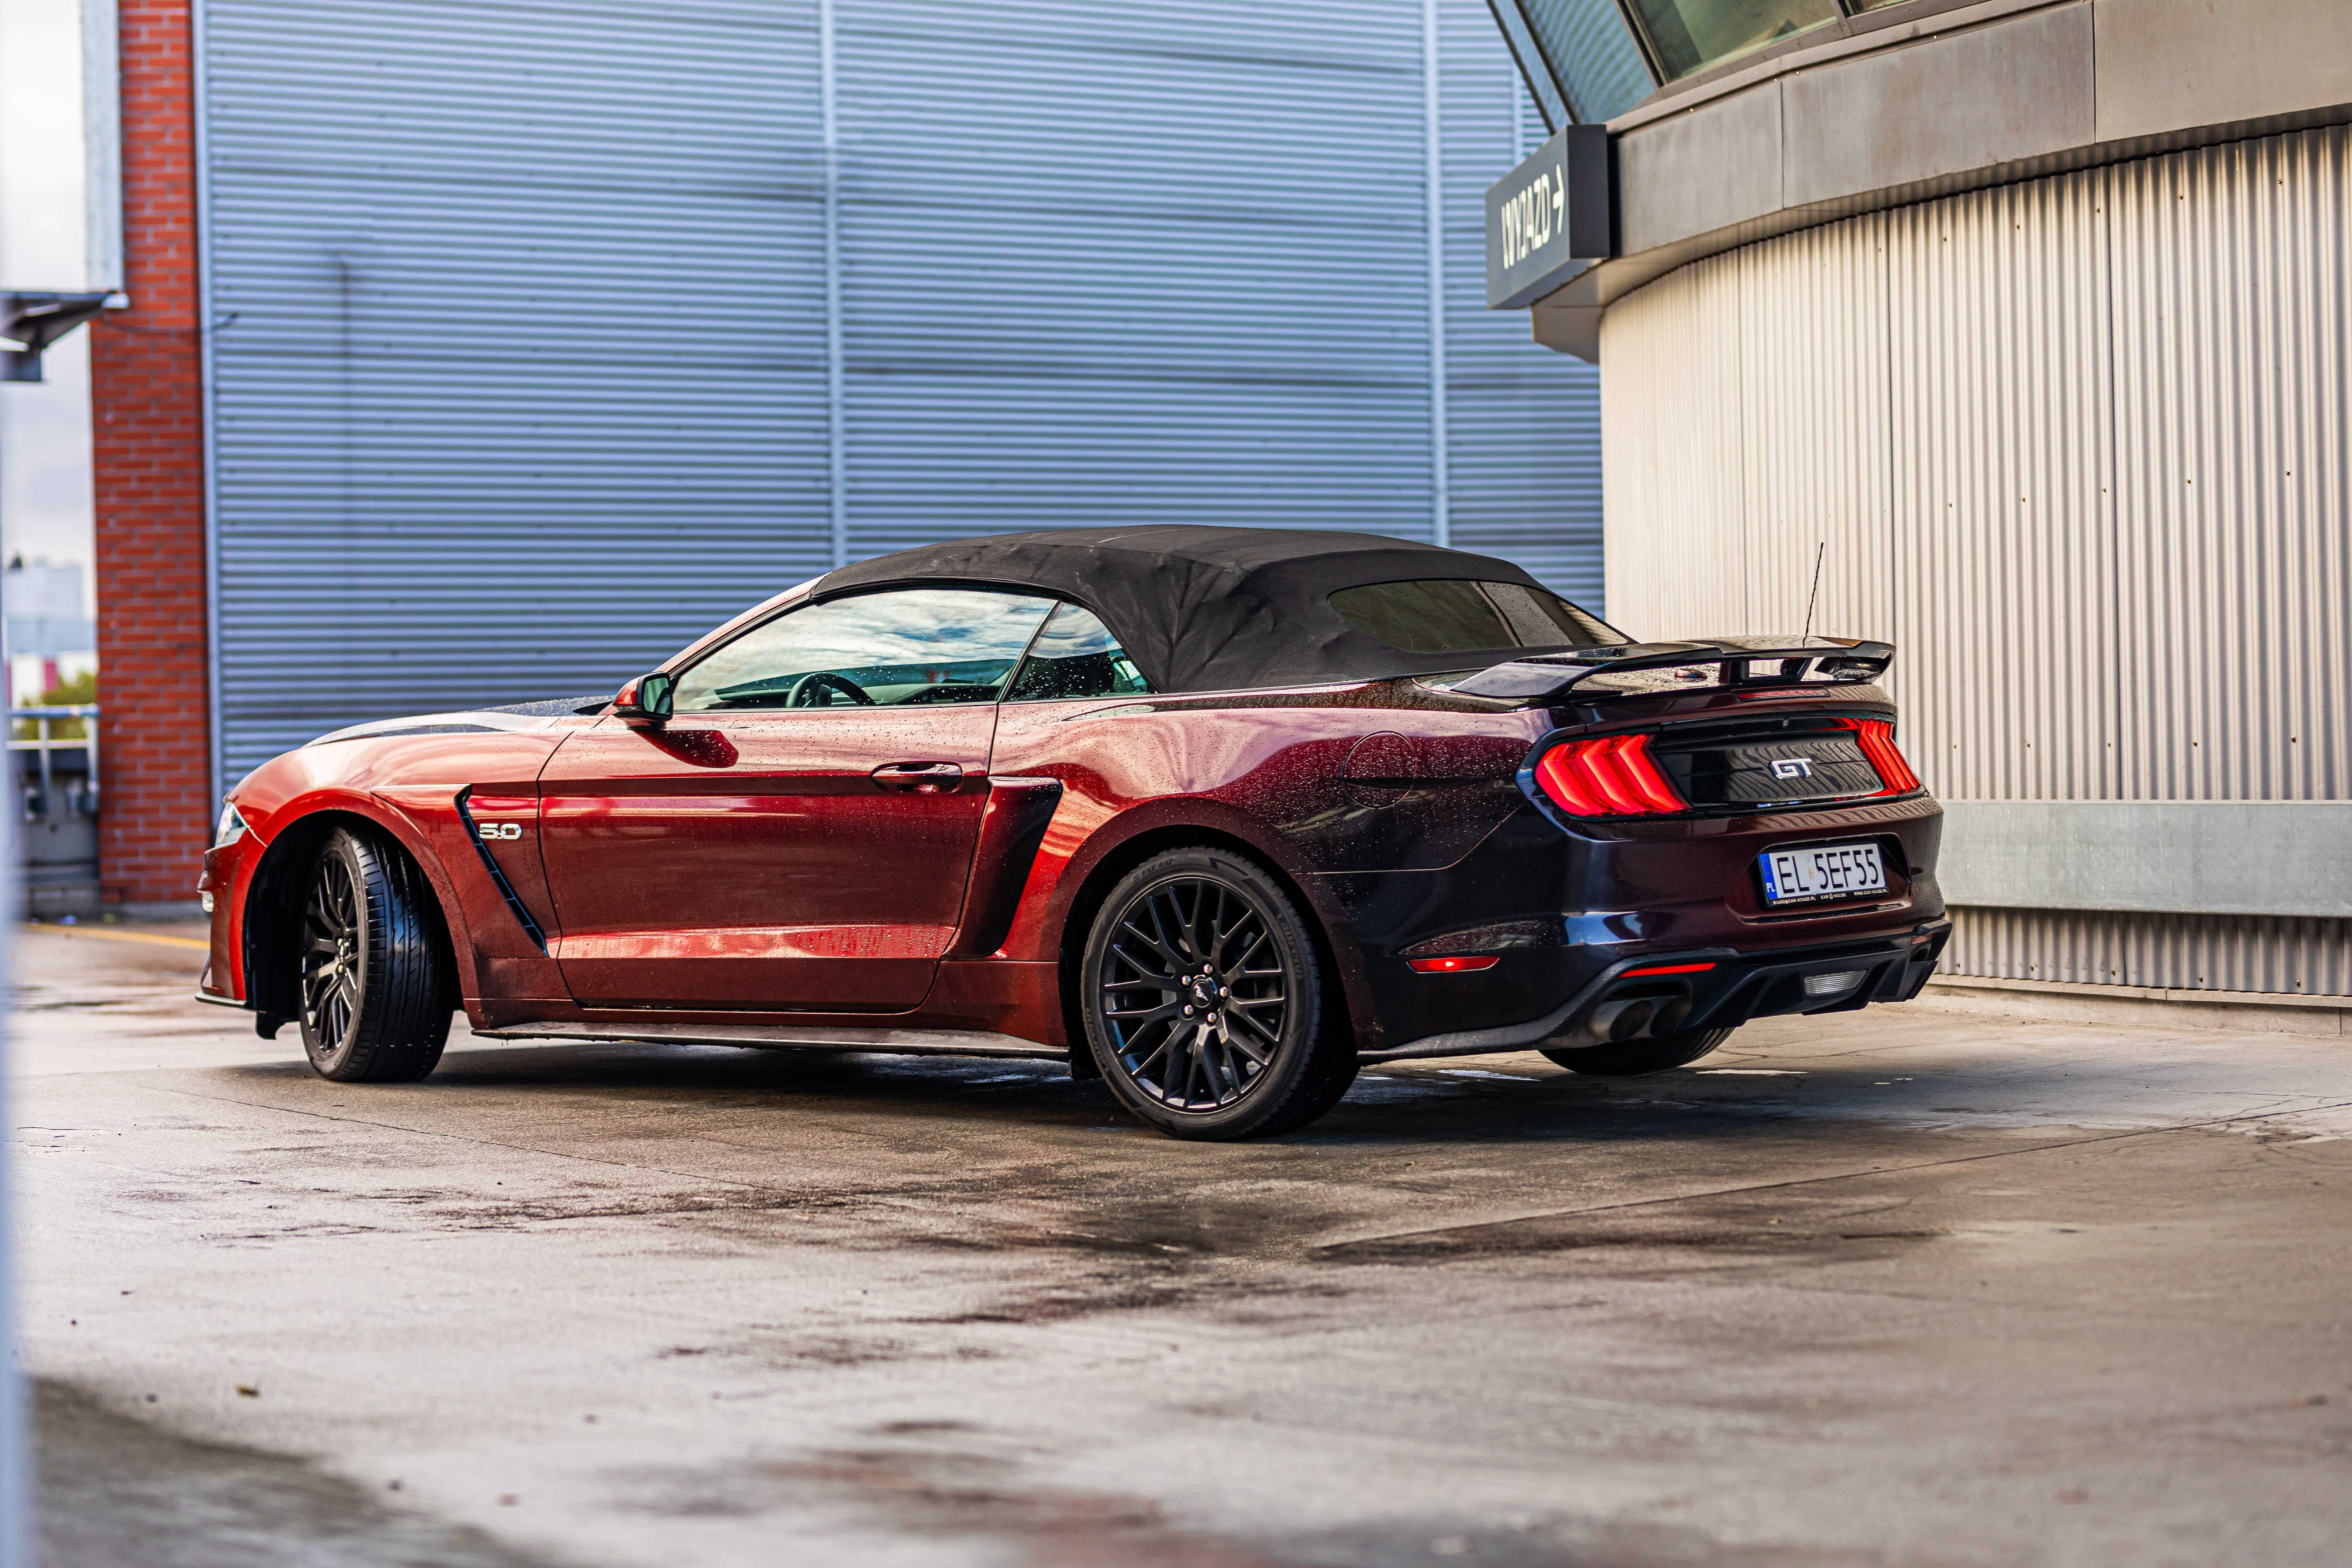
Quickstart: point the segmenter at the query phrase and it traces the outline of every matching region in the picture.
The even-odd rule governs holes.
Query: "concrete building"
[[[1947,967],[1991,987],[2257,1003],[2285,1025],[2340,1033],[2352,982],[2352,8],[2331,0],[1500,0],[1505,29],[1549,110],[1579,121],[1495,188],[1490,204],[1490,303],[1530,310],[1537,341],[1601,366],[1612,617],[1641,635],[1794,629],[1821,556],[1819,626],[1895,640],[1906,751],[1949,810],[1946,889],[1961,909]]]
[[[521,0],[120,0],[123,310],[92,330],[107,885],[131,902],[185,900],[222,787],[270,753],[366,717],[609,689],[751,602],[836,563],[935,538],[1057,524],[1174,521],[1367,528],[1505,552],[1580,597],[1601,594],[1598,387],[1591,369],[1538,353],[1483,303],[1480,191],[1546,132],[1481,0],[951,4],[947,0],[698,0],[654,7],[551,7]]]

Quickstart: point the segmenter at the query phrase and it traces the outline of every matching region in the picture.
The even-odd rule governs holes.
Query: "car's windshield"
[[[1329,595],[1329,604],[1358,628],[1406,652],[1435,654],[1520,647],[1591,647],[1625,642],[1624,636],[1558,595],[1520,584],[1427,578],[1342,589]]]
[[[752,629],[708,656],[679,676],[673,702],[677,712],[996,701],[1018,658],[1055,601],[1041,596],[980,589],[913,589],[860,595],[804,606]]]

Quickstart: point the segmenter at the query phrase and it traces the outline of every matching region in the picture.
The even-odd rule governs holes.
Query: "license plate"
[[[1758,858],[1767,904],[1775,906],[1885,892],[1887,884],[1880,847],[1874,842],[1801,847],[1766,852]]]

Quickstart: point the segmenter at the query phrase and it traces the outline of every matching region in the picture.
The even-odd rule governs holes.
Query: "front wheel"
[[[1343,1097],[1357,1070],[1352,1035],[1330,989],[1306,921],[1289,893],[1260,866],[1229,851],[1200,848],[1168,851],[1145,862],[1114,886],[1092,924],[1082,959],[1082,1002],[1087,1039],[1108,1086],[1133,1115],[1167,1134],[1182,1139],[1226,1141],[1290,1131],[1325,1113]]]
[[[325,841],[315,858],[305,892],[298,958],[302,1038],[309,1059],[320,1075],[340,1081],[404,1082],[429,1075],[441,1056],[451,1023],[453,988],[430,889],[418,868],[399,848],[381,840],[337,828]]]
[[[1558,1065],[1583,1075],[1619,1077],[1639,1076],[1672,1069],[1699,1059],[1719,1047],[1734,1031],[1728,1028],[1682,1031],[1648,1038],[1570,1048],[1545,1048],[1538,1053]]]

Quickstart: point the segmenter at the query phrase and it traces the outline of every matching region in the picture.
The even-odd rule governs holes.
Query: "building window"
[[[1579,124],[1601,123],[1625,111],[1649,95],[1655,87],[1616,0],[1517,0],[1518,12],[1534,36],[1543,66],[1554,76]]]
[[[1639,21],[1662,75],[1671,81],[1839,18],[1841,14],[1834,0],[1630,0],[1630,8]]]

